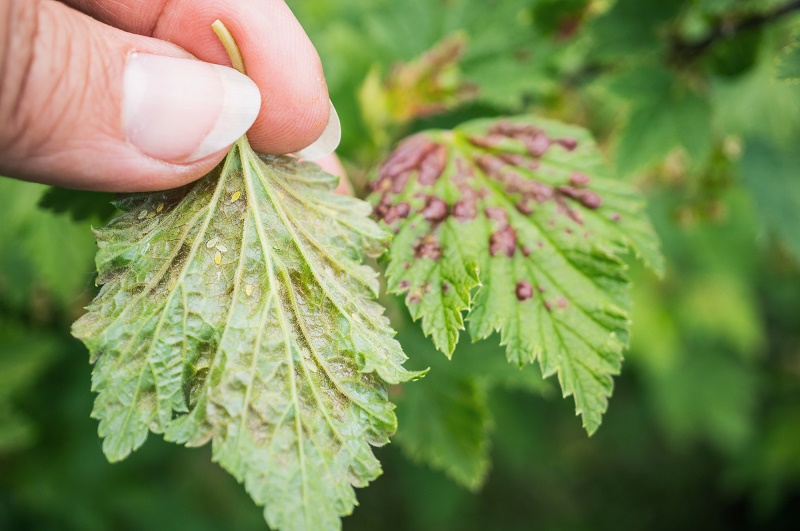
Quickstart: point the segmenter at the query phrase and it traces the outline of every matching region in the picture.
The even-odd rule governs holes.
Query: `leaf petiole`
[[[212,28],[215,33],[224,47],[231,61],[233,68],[246,75],[246,68],[239,48],[230,32],[221,20],[217,19],[212,25]]]

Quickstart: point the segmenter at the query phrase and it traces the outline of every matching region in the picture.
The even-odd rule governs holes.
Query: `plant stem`
[[[795,0],[767,12],[753,15],[737,20],[724,17],[717,21],[709,34],[702,39],[693,42],[689,42],[676,39],[673,44],[670,56],[673,60],[685,62],[691,61],[701,56],[719,40],[731,38],[742,32],[760,27],[777,20],[796,11],[800,11],[800,0]]]
[[[232,35],[223,22],[218,19],[212,24],[212,28],[227,52],[232,64],[233,68],[246,75],[246,71],[243,59],[239,48]]]

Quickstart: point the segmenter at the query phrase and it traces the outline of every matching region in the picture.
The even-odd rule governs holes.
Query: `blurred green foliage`
[[[789,0],[297,0],[289,2],[321,53],[332,97],[343,120],[344,138],[340,152],[358,189],[369,172],[400,137],[426,127],[451,127],[468,118],[530,112],[583,125],[593,130],[618,173],[644,191],[668,261],[663,282],[634,267],[634,341],[601,430],[588,439],[551,381],[542,382],[533,366],[520,372],[506,363],[496,338],[472,344],[464,337],[451,362],[435,351],[395,300],[385,300],[413,368],[432,367],[425,380],[392,390],[401,425],[395,443],[377,452],[386,474],[358,496],[361,504],[344,529],[528,530],[649,529],[796,529],[800,523],[800,239],[800,87],[797,83],[797,3]],[[85,350],[69,336],[69,325],[93,295],[91,225],[110,215],[106,197],[46,191],[40,186],[0,179],[0,529],[74,530],[137,529],[263,529],[261,512],[234,481],[210,462],[208,448],[188,450],[151,438],[141,452],[114,466],[105,463],[90,412],[89,370]],[[467,38],[463,54],[447,66],[443,91],[477,86],[470,98],[448,98],[423,78],[418,96],[448,103],[432,114],[396,121],[377,131],[369,118],[396,64],[410,62],[456,33]]]

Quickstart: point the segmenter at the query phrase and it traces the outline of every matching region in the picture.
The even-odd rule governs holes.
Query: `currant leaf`
[[[422,133],[403,142],[384,164],[372,185],[376,216],[396,232],[387,257],[388,291],[404,296],[413,319],[421,319],[423,330],[446,355],[451,356],[464,323],[462,313],[467,311],[470,336],[480,340],[499,330],[509,361],[519,365],[538,361],[545,377],[557,373],[565,397],[572,395],[589,434],[599,427],[629,337],[629,282],[619,256],[629,249],[635,250],[644,262],[659,272],[663,267],[658,240],[643,211],[644,203],[629,185],[607,178],[599,152],[588,133],[578,128],[546,120],[523,118],[472,121],[454,130]]]
[[[396,442],[412,460],[443,471],[457,482],[472,491],[477,491],[483,484],[490,468],[490,435],[492,421],[487,402],[487,388],[474,378],[454,378],[443,371],[434,372],[421,382],[403,389],[403,395],[397,399],[401,430],[397,433]]]
[[[384,445],[397,426],[392,404],[388,401],[386,387],[419,376],[402,368],[405,357],[380,306],[372,300],[379,290],[375,271],[361,263],[364,256],[382,253],[389,234],[369,218],[369,204],[332,193],[338,181],[312,164],[285,157],[257,156],[243,138],[234,146],[221,166],[196,183],[170,192],[129,195],[116,203],[125,213],[96,232],[99,248],[96,260],[102,289],[86,314],[74,324],[73,333],[88,346],[94,363],[93,390],[98,393],[92,415],[99,420],[104,452],[111,461],[119,461],[143,444],[149,431],[165,435],[168,440],[194,447],[212,441],[213,459],[242,482],[257,504],[264,504],[267,523],[275,529],[306,530],[339,529],[339,517],[350,513],[356,502],[353,487],[363,487],[382,471],[369,446]]]
[[[777,66],[776,70],[777,78],[781,80],[796,83],[800,80],[800,33],[795,33],[792,41],[781,53],[777,61]]]

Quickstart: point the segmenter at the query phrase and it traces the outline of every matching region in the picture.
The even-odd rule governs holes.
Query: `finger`
[[[335,191],[335,193],[343,195],[354,195],[354,192],[345,170],[336,154],[332,153],[316,160],[315,161],[323,170],[332,175],[340,177],[340,181]]]
[[[115,191],[139,191],[172,188],[203,176],[220,161],[227,147],[248,129],[260,110],[260,95],[254,83],[231,68],[200,62],[175,45],[117,30],[51,0],[13,0],[0,4],[0,10],[6,9],[0,28],[11,40],[0,34],[0,53],[0,124],[0,173],[70,187]]]
[[[218,18],[228,27],[241,49],[248,75],[258,84],[264,105],[248,136],[256,151],[277,154],[296,152],[319,140],[312,151],[302,153],[307,159],[332,152],[338,142],[339,123],[333,116],[319,56],[303,29],[283,0],[116,0],[67,0],[72,4],[102,21],[127,31],[150,36],[177,44],[201,60],[221,64],[229,64],[226,53],[210,29],[212,23]]]

